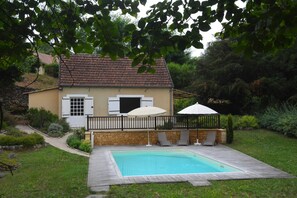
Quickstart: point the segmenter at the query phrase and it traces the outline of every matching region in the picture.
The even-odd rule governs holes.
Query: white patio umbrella
[[[202,105],[197,102],[196,104],[189,106],[178,112],[178,114],[193,115],[206,115],[217,114],[219,113],[210,108],[206,106]],[[198,127],[197,125],[197,130],[196,139],[197,139],[195,144],[199,144],[198,139]]]
[[[127,113],[128,117],[153,117],[164,114],[167,111],[163,109],[158,107],[139,107]],[[148,132],[148,144],[145,146],[151,146],[150,142],[149,133],[149,129]]]

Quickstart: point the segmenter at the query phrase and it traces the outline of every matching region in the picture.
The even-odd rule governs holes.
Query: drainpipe
[[[170,116],[174,115],[173,114],[173,88],[171,88],[170,91]]]

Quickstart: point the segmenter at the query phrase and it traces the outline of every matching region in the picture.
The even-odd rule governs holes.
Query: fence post
[[[123,119],[123,115],[121,115],[121,129],[123,132],[124,128]]]
[[[157,130],[157,117],[155,117],[155,130]]]
[[[186,116],[187,120],[187,131],[189,128],[189,124],[188,115]]]

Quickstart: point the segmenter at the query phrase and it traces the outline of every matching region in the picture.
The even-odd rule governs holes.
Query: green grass
[[[296,197],[297,193],[297,178],[292,179],[264,179],[242,180],[216,181],[211,181],[212,185],[208,187],[194,187],[187,183],[159,184],[141,184],[117,186],[112,186],[108,194],[111,197],[157,197],[168,197],[173,198],[178,197],[182,198],[183,197]],[[297,176],[297,139],[291,139],[273,132],[264,130],[254,130],[252,131],[236,131],[234,134],[234,142],[229,146],[235,149],[245,153],[271,165]]]
[[[49,146],[48,147],[36,150],[30,150],[16,153],[16,158],[19,164],[20,162],[20,167],[15,171],[13,177],[9,174],[0,179],[0,197],[10,197],[14,198],[23,197],[85,197],[90,194],[87,185],[88,158],[83,157],[68,153]]]

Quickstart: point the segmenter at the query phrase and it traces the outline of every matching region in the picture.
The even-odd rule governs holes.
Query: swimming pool
[[[179,149],[174,150],[159,150],[119,151],[111,151],[112,155],[116,163],[118,168],[123,176],[135,176],[160,175],[183,174],[212,173],[229,172],[237,172],[241,171],[235,168],[192,152]]]

